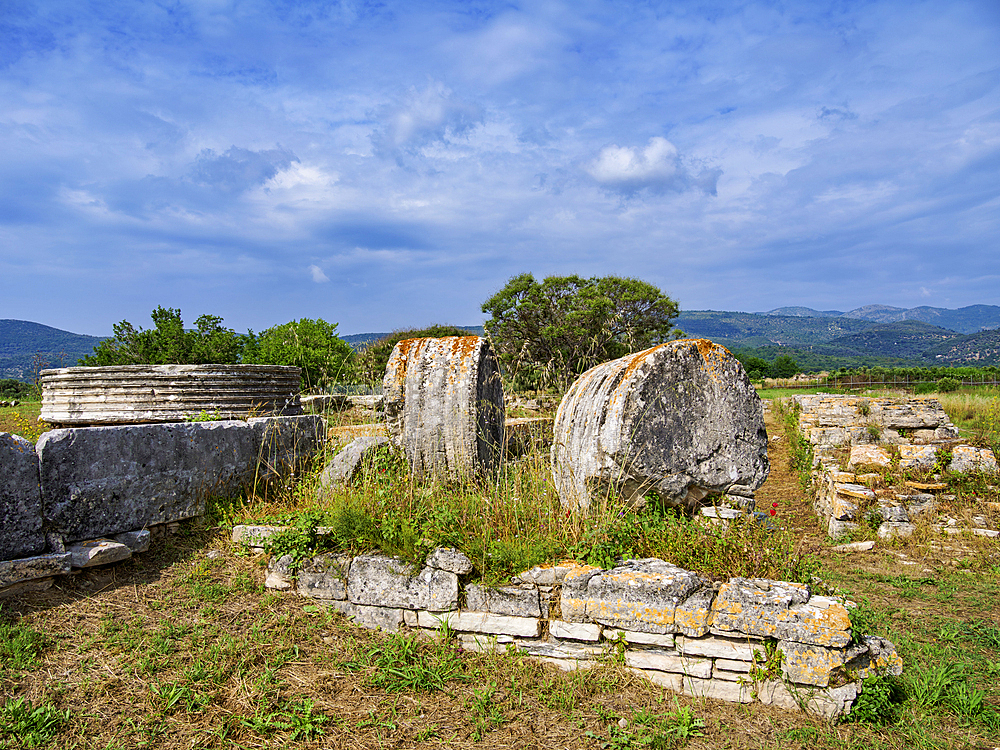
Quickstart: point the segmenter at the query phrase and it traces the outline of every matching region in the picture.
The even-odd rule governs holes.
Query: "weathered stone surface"
[[[916,530],[916,526],[908,522],[900,522],[888,521],[881,524],[877,531],[878,536],[883,539],[904,538],[912,536]]]
[[[864,466],[873,466],[881,468],[885,468],[890,466],[892,460],[890,455],[886,449],[880,446],[874,445],[856,445],[851,448],[848,466],[852,469]]]
[[[0,585],[0,598],[4,598],[48,590],[53,586],[55,579],[51,577],[38,578],[17,583],[4,587]]]
[[[831,676],[852,658],[862,651],[867,651],[866,647],[857,647],[831,648],[783,640],[778,643],[778,648],[783,654],[781,667],[785,677],[795,683],[805,685],[825,687],[829,684]]]
[[[795,710],[801,708],[797,699],[789,690],[785,683],[780,680],[765,680],[767,681],[754,682],[751,686],[756,697],[760,702],[766,705],[773,705],[786,710]]]
[[[257,451],[252,428],[243,421],[204,422],[62,429],[45,432],[36,445],[41,467],[43,512],[51,531],[63,535],[67,542],[101,537],[201,515],[208,495],[229,496],[237,493],[252,480]]]
[[[602,634],[605,639],[613,641],[623,637],[627,644],[636,644],[660,646],[671,650],[675,644],[675,634],[661,634],[647,633],[608,628],[604,628]]]
[[[600,573],[589,579],[586,594],[586,617],[591,621],[619,629],[657,633],[688,632],[694,636],[706,631],[711,607],[711,582],[693,573],[654,558],[626,561],[609,571]]]
[[[874,547],[875,542],[870,540],[868,541],[856,542],[839,545],[832,547],[830,551],[839,552],[854,552],[869,551]]]
[[[952,460],[949,466],[949,470],[956,473],[979,472],[993,474],[998,473],[998,464],[992,450],[988,448],[976,448],[969,446],[956,446],[952,452]]]
[[[387,365],[383,386],[387,422],[393,439],[402,445],[415,477],[463,477],[491,471],[497,467],[502,457],[505,414],[504,400],[498,362],[487,341],[479,336],[403,340],[396,345]]]
[[[0,588],[27,581],[65,574],[70,572],[71,554],[64,552],[6,561],[0,561]]]
[[[752,665],[751,661],[733,660],[723,658],[719,658],[714,660],[714,670],[713,674],[717,674],[721,671],[745,675],[749,673]],[[729,679],[728,677],[723,679]]]
[[[264,547],[267,540],[288,528],[284,526],[252,525],[234,525],[231,536],[232,542],[237,545],[246,545],[252,547]]]
[[[601,647],[575,643],[554,643],[537,640],[518,640],[515,644],[519,650],[533,656],[551,659],[557,659],[577,661],[593,661],[605,655],[605,649]]]
[[[790,640],[808,644],[840,647],[850,642],[850,620],[846,608],[836,599],[817,596],[810,597],[808,587],[801,584],[755,579],[734,578],[721,586],[713,606],[712,632],[721,635],[736,633]]]
[[[226,419],[243,419],[252,414],[300,414],[299,392],[301,368],[269,365],[207,365],[134,365],[99,367],[72,367],[41,371],[42,397],[41,418],[50,424],[63,426],[74,425],[126,424],[178,422],[204,412],[217,414]]]
[[[461,576],[471,573],[473,569],[473,563],[469,557],[459,550],[452,548],[439,547],[433,550],[424,561],[426,566],[451,572]]]
[[[33,444],[20,436],[0,432],[0,516],[0,561],[37,555],[45,550],[46,540],[44,535],[38,458]]]
[[[265,583],[266,588],[277,590],[289,590],[293,588],[295,584],[295,574],[292,569],[294,558],[290,555],[284,555],[280,557],[271,559],[268,565]]]
[[[490,588],[470,583],[466,588],[466,605],[468,610],[523,617],[540,617],[541,613],[538,589],[533,586],[514,586]]]
[[[346,484],[353,480],[364,463],[381,446],[391,444],[391,440],[387,437],[377,436],[363,436],[354,439],[337,453],[324,468],[320,475],[317,494],[321,495],[334,486]]]
[[[680,656],[676,652],[653,648],[647,649],[630,649],[625,652],[625,660],[628,665],[636,668],[678,673],[705,678],[710,677],[712,672],[712,663],[710,659],[688,658]]]
[[[767,440],[760,400],[738,361],[725,349],[706,340],[684,340],[665,343],[648,350],[596,366],[577,378],[561,403],[555,421],[552,454],[553,476],[564,507],[587,509],[593,497],[602,497],[612,490],[637,503],[651,490],[665,502],[693,507],[709,493],[724,493],[737,484],[749,492],[761,486],[768,475]]]
[[[721,637],[691,638],[677,635],[676,648],[679,653],[685,656],[698,656],[750,662],[754,657],[753,650],[762,648],[762,641],[754,638],[725,638]]]
[[[436,628],[445,620],[451,629],[466,632],[493,634],[502,634],[520,637],[537,638],[541,632],[541,623],[540,619],[497,615],[481,612],[456,611],[448,612],[435,612],[419,611],[418,616],[419,627]]]
[[[936,461],[937,453],[937,448],[932,445],[898,445],[900,459],[899,464],[900,468],[928,468],[933,467]]]
[[[295,416],[275,416],[251,418],[247,420],[254,433],[254,437],[257,447],[257,465],[254,478],[266,481],[282,480],[302,474],[309,466],[314,456],[323,449],[326,442],[326,424],[324,419],[317,415],[299,415]]]
[[[752,685],[731,681],[724,681],[709,679],[701,679],[697,676],[690,676],[686,675],[683,679],[680,692],[691,697],[708,698],[730,702],[749,703],[753,701]]]
[[[566,561],[554,566],[536,566],[517,575],[514,582],[534,584],[540,586],[553,586],[562,583],[569,573],[581,567],[581,563],[574,561]],[[583,566],[593,570],[598,570],[589,566]]]
[[[877,674],[898,676],[902,674],[903,668],[902,660],[896,651],[894,644],[887,640],[879,637],[866,635],[861,638],[860,647],[850,649],[845,666],[846,671],[860,680],[873,674]]]
[[[71,565],[76,568],[84,568],[113,563],[128,559],[133,555],[130,548],[124,544],[106,539],[97,539],[79,542],[67,547],[67,551],[71,556]]]
[[[397,608],[355,604],[352,608],[351,615],[359,624],[368,629],[379,629],[389,632],[396,632],[403,624],[403,609]]]
[[[152,535],[148,529],[119,533],[113,537],[114,541],[124,545],[130,549],[132,553],[140,553],[149,550]]]
[[[560,639],[566,639],[584,641],[598,641],[601,634],[602,626],[582,623],[572,623],[559,620],[552,620],[549,624],[549,631],[551,636]]]
[[[344,600],[347,596],[347,581],[351,560],[348,555],[328,554],[321,554],[315,556],[305,565],[300,569],[297,578],[297,590],[299,594],[312,598]]]
[[[562,619],[570,622],[585,621],[588,599],[587,589],[590,579],[603,571],[595,566],[585,565],[575,565],[564,574],[561,589],[560,609]]]
[[[683,674],[675,673],[666,673],[653,670],[647,670],[635,668],[630,668],[633,673],[648,680],[658,686],[666,688],[675,692],[680,693],[682,689]]]
[[[352,560],[348,577],[348,597],[355,604],[439,611],[456,609],[458,601],[458,580],[456,574],[443,570],[426,567],[413,576],[407,563],[382,555],[360,555]]]

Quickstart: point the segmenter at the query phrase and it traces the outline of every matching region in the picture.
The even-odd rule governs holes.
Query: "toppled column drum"
[[[390,435],[402,446],[415,477],[458,478],[491,471],[499,465],[502,450],[505,414],[503,391],[497,359],[487,341],[477,336],[407,339],[397,343],[388,362],[383,384],[386,414]]]
[[[726,349],[707,340],[677,340],[591,368],[574,382],[559,406],[554,425],[552,463],[555,482],[563,507],[586,510],[593,501],[615,493],[638,505],[648,493],[656,493],[662,502],[691,509],[710,495],[730,494],[746,505],[768,476],[767,441],[761,402],[740,363]]]

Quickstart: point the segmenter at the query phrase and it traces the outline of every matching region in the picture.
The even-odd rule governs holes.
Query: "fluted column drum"
[[[108,425],[183,421],[205,412],[226,419],[242,419],[253,416],[302,414],[299,396],[301,370],[297,367],[262,365],[204,365],[137,365],[48,369],[41,372],[42,404],[40,419],[58,426]]]

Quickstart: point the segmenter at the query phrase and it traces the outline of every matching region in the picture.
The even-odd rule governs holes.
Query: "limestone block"
[[[731,702],[748,703],[753,702],[753,694],[752,685],[726,680],[700,679],[695,676],[684,676],[680,692],[691,697],[706,698]]]
[[[284,526],[252,525],[235,525],[232,530],[231,539],[234,545],[244,545],[252,547],[264,547],[267,540],[288,528]]]
[[[773,705],[786,710],[796,710],[800,708],[798,700],[789,690],[785,683],[779,680],[766,680],[768,681],[755,682],[752,686],[758,700],[765,705]]]
[[[473,564],[470,558],[462,552],[453,548],[448,548],[440,547],[435,549],[429,554],[425,560],[425,566],[451,572],[461,576],[472,572],[473,568]]]
[[[751,661],[732,660],[723,658],[719,658],[714,660],[714,669],[713,674],[717,675],[721,672],[719,671],[745,675],[749,673],[752,665]]]
[[[848,713],[858,693],[857,683],[849,683],[840,687],[827,689],[816,693],[811,692],[806,694],[805,707],[806,712],[823,717],[828,720],[833,721]]]
[[[710,493],[725,493],[738,484],[743,492],[752,492],[762,485],[768,474],[767,439],[760,400],[738,361],[725,349],[706,340],[677,340],[591,368],[574,382],[559,406],[554,425],[552,455],[554,481],[564,507],[587,509],[593,497],[604,497],[611,490],[638,504],[647,492],[655,492],[663,502],[692,507]]]
[[[40,488],[39,463],[34,444],[19,436],[0,432],[0,520],[0,561],[33,556],[45,551],[46,539],[43,530],[42,497]]]
[[[479,336],[409,339],[398,342],[388,362],[383,383],[387,424],[394,440],[401,445],[417,480],[426,476],[437,478],[464,477],[491,471],[498,466],[502,456],[505,414],[503,391],[498,362],[487,341]]]
[[[719,637],[691,638],[677,635],[676,644],[677,651],[684,656],[699,656],[746,662],[752,661],[754,657],[753,649],[762,649],[762,640],[753,638],[731,638]]]
[[[721,586],[713,606],[713,633],[723,635],[738,633],[795,641],[808,644],[840,647],[850,642],[850,622],[847,610],[839,601],[828,597],[810,596],[808,587],[801,584],[756,579],[734,578]]]
[[[631,668],[632,672],[648,680],[658,686],[666,688],[675,692],[680,693],[682,689],[682,683],[684,676],[678,673],[667,673],[650,670]]]
[[[935,440],[941,441],[955,439],[959,437],[959,431],[954,425],[949,423],[949,424],[936,428],[934,431]]]
[[[544,565],[534,567],[521,573],[515,578],[515,582],[530,583],[541,586],[552,586],[561,584],[569,573],[581,567],[581,563],[574,561],[565,561],[553,566]]]
[[[936,430],[928,429],[917,429],[912,432],[911,437],[915,442],[926,443],[935,441],[936,437]]]
[[[845,666],[847,671],[859,680],[874,674],[886,674],[896,676],[902,675],[903,663],[896,650],[894,644],[884,638],[862,635],[860,647],[851,650]]]
[[[851,521],[844,521],[834,518],[830,518],[828,524],[828,534],[831,538],[836,539],[845,536],[858,528],[858,523]]]
[[[297,590],[299,594],[311,598],[344,600],[347,596],[346,586],[351,559],[348,555],[328,554],[321,554],[315,556],[298,571]]]
[[[452,610],[458,606],[458,579],[456,574],[443,570],[426,567],[414,576],[405,562],[382,555],[362,555],[353,558],[348,575],[348,597],[354,604],[438,611]]]
[[[625,652],[626,663],[630,666],[642,669],[649,669],[664,672],[671,672],[705,678],[709,678],[712,673],[712,663],[710,659],[690,658],[682,657],[675,652],[661,649],[651,648],[647,649],[630,649]]]
[[[937,447],[932,445],[900,445],[898,448],[900,457],[899,468],[928,468],[933,467],[936,461],[937,451]]]
[[[346,617],[353,618],[357,607],[348,600],[324,599],[317,599],[315,603],[321,604],[329,609],[336,611],[342,614]]]
[[[67,552],[63,552],[5,561],[0,561],[0,588],[2,588],[27,581],[70,573],[71,555]]]
[[[253,431],[257,449],[255,478],[267,481],[282,480],[302,474],[311,463],[314,456],[322,450],[326,442],[326,421],[319,415],[297,415],[291,416],[250,417],[247,421]]]
[[[6,598],[31,593],[45,591],[52,587],[55,579],[51,577],[39,578],[12,584],[6,587],[0,586],[0,598]]]
[[[132,556],[132,550],[124,544],[106,539],[98,539],[79,542],[66,547],[71,556],[71,563],[74,568],[85,568],[113,563],[128,559]]]
[[[266,588],[282,591],[291,590],[295,584],[295,574],[292,569],[294,561],[292,556],[287,554],[277,558],[273,558],[269,561],[265,583]]]
[[[885,427],[896,430],[931,429],[950,424],[948,416],[938,400],[934,398],[915,398],[905,399],[881,398],[872,400],[871,412],[873,419]]]
[[[518,649],[532,656],[581,661],[592,661],[604,656],[606,650],[602,647],[573,643],[554,643],[536,640],[520,640],[515,642]]]
[[[949,466],[949,470],[956,473],[979,472],[991,474],[998,474],[997,460],[990,448],[977,448],[962,445],[952,449],[952,460]]]
[[[886,468],[890,466],[892,460],[890,455],[886,449],[877,445],[852,445],[848,466],[852,469],[864,466],[873,466],[881,468]]]
[[[655,633],[690,632],[694,634],[706,628],[711,605],[703,590],[711,588],[710,582],[694,573],[654,558],[626,561],[609,571],[596,574],[588,580],[586,596],[586,615],[589,620],[614,628]],[[678,609],[692,596],[697,596],[695,602],[684,610],[680,620],[675,616]],[[568,620],[564,609],[563,617]]]
[[[607,640],[613,641],[623,637],[626,643],[630,645],[637,644],[658,646],[669,649],[675,648],[675,634],[658,634],[607,628],[602,629],[602,636]]]
[[[935,511],[937,506],[937,502],[933,494],[926,493],[918,493],[913,495],[903,496],[900,499],[906,504],[908,516],[912,518],[916,517],[924,513],[929,513]]]
[[[451,629],[466,632],[493,634],[501,634],[520,637],[537,638],[541,632],[541,621],[536,618],[515,617],[479,612],[456,611],[435,613],[420,611],[417,616],[420,627],[437,628],[442,621],[446,621]]]
[[[148,551],[151,543],[151,534],[148,529],[120,533],[113,537],[114,541],[124,545],[130,549],[132,553],[139,553]]]
[[[916,527],[914,524],[907,522],[897,522],[888,521],[881,523],[877,531],[878,536],[883,539],[902,538],[906,538],[911,536],[915,533]]]
[[[252,481],[257,452],[253,429],[243,421],[197,422],[61,429],[44,432],[37,445],[41,469],[43,512],[52,532],[62,535],[67,542],[101,537],[202,515],[207,496],[233,496]]]
[[[715,593],[713,588],[703,588],[677,604],[674,614],[674,622],[677,632],[694,637],[706,636],[710,629],[711,611]]]
[[[783,640],[778,642],[778,649],[783,653],[782,670],[785,677],[795,683],[813,686],[825,687],[829,684],[831,676],[839,670],[852,658],[862,651],[867,651],[867,647],[857,647],[831,648]]]
[[[467,610],[522,617],[541,617],[539,593],[535,586],[512,586],[491,588],[475,584],[471,584],[466,587],[466,606]]]
[[[585,621],[588,599],[587,588],[590,580],[603,571],[598,567],[587,565],[576,565],[564,574],[561,588],[560,611],[563,620],[574,622]]]
[[[552,620],[549,624],[549,631],[551,636],[557,638],[584,641],[598,641],[601,634],[601,627],[598,625],[579,623],[572,623],[559,620]]]
[[[320,497],[333,487],[350,483],[355,477],[366,460],[371,460],[371,456],[382,446],[391,444],[390,438],[381,436],[363,436],[355,439],[334,455],[324,468],[320,475],[316,496]]]
[[[907,507],[904,505],[896,505],[888,501],[880,499],[879,504],[879,511],[882,517],[885,521],[897,523],[908,523],[910,519]]]
[[[352,616],[357,623],[368,629],[379,629],[389,632],[396,632],[403,624],[403,609],[397,608],[354,604],[352,608]]]

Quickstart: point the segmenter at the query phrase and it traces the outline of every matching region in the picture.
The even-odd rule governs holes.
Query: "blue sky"
[[[180,307],[188,323],[204,312],[222,316],[230,328],[258,330],[300,317],[323,317],[349,333],[440,323],[479,324],[481,303],[516,273],[635,276],[655,284],[687,309],[760,311],[788,305],[847,310],[866,304],[953,307],[1000,303],[1000,9],[997,0],[932,2],[484,2],[80,2],[0,0],[0,317],[32,320],[76,332],[104,335],[122,318],[147,326],[154,306]]]

